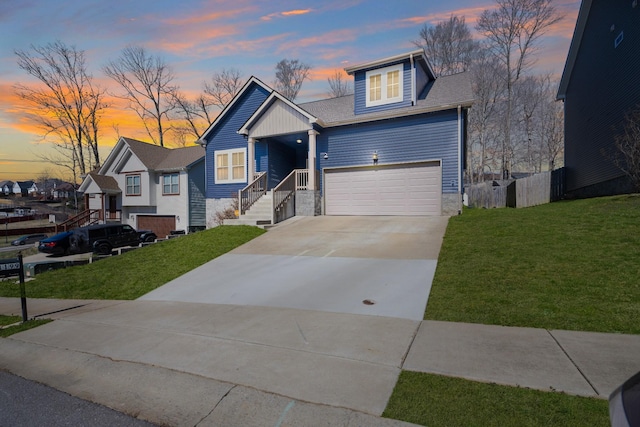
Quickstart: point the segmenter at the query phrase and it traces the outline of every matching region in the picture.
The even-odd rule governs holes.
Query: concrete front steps
[[[224,219],[224,225],[250,225],[262,227],[271,225],[272,209],[272,192],[268,192],[255,202],[245,214],[236,219]]]

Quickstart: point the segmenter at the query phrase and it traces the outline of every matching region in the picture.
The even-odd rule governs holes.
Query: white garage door
[[[439,162],[428,162],[397,165],[369,166],[330,170],[325,170],[325,215],[441,215],[441,168]]]

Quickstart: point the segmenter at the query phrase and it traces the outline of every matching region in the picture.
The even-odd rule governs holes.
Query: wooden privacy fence
[[[515,207],[519,208],[539,205],[562,199],[564,195],[564,168],[541,173],[516,180],[491,181],[470,186],[465,189],[468,205],[472,207],[490,208],[509,207]]]

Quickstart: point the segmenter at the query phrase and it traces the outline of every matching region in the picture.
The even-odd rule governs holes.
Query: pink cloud
[[[304,15],[310,13],[314,11],[313,9],[297,9],[293,10],[279,12],[275,12],[267,15],[262,16],[260,19],[264,21],[269,21],[275,18],[289,17],[292,16]]]

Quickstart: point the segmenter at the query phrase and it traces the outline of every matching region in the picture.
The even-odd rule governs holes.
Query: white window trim
[[[404,68],[403,64],[399,64],[393,66],[367,71],[365,75],[366,87],[366,107],[370,107],[395,103],[403,101],[403,88],[404,80],[403,72]],[[399,71],[399,96],[391,98],[387,98],[387,74],[395,71]],[[381,99],[376,101],[370,101],[370,76],[376,75],[381,74]]]
[[[214,168],[213,172],[214,176],[214,184],[247,183],[247,148],[246,148],[232,149],[222,150],[218,150],[214,151]],[[243,178],[237,179],[233,179],[233,170],[232,157],[233,153],[237,153],[241,151],[244,155],[244,174]],[[228,167],[228,175],[229,179],[223,180],[218,179],[217,168],[217,159],[218,155],[225,155],[229,155],[227,169]]]

